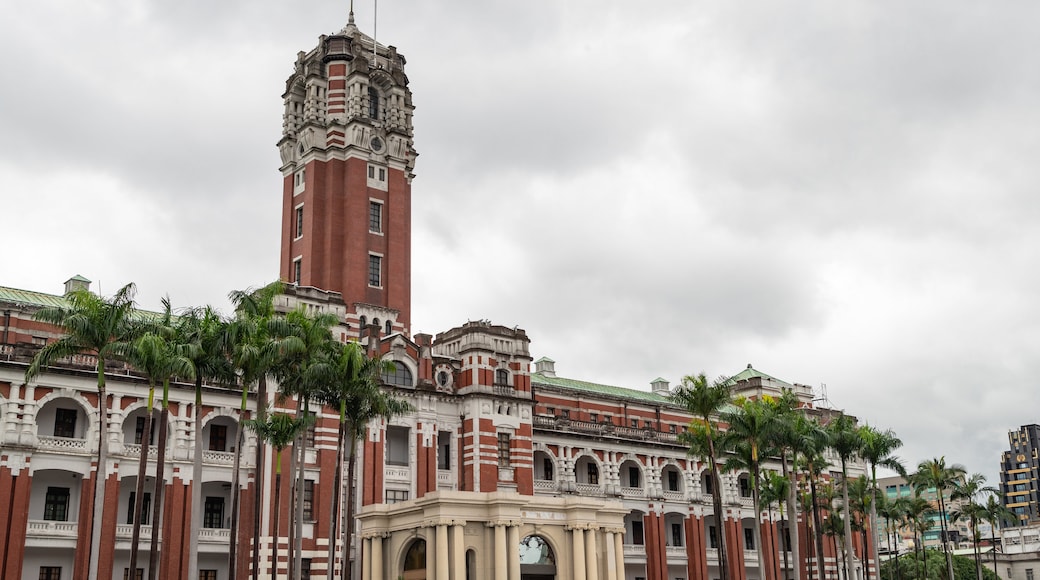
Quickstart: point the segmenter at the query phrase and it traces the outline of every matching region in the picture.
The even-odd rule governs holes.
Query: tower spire
[[[349,5],[348,25],[349,24],[354,24],[353,0],[350,0]]]

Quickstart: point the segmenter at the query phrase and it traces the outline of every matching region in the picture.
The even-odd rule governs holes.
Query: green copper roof
[[[585,392],[592,394],[609,396],[628,399],[650,404],[667,404],[671,402],[670,398],[650,392],[577,380],[558,377],[549,377],[534,372],[531,376],[532,383],[536,385],[550,386]]]
[[[64,298],[60,296],[0,286],[0,302],[8,302],[40,307],[59,307],[67,304]]]
[[[792,388],[793,385],[764,373],[753,368],[751,364],[748,364],[747,368],[729,378],[730,382],[734,383],[755,378],[764,379],[778,383],[782,387]]]

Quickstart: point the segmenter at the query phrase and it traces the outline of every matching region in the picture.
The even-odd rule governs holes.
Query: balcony
[[[683,546],[666,546],[666,555],[667,559],[672,560],[680,560],[685,561],[687,557],[686,548]]]
[[[116,537],[120,539],[131,539],[133,532],[133,524],[120,524],[116,526]],[[142,538],[151,539],[152,526],[148,525],[142,525],[140,537]]]
[[[677,491],[664,491],[663,494],[664,499],[668,501],[685,502],[685,497],[683,492]]]
[[[438,469],[437,474],[437,485],[439,490],[454,490],[456,487],[456,480],[454,472],[450,470]]]
[[[141,444],[124,443],[123,455],[130,457],[135,457],[139,458],[141,454]],[[158,447],[154,445],[150,445],[147,453],[148,459],[158,459]]]
[[[579,495],[599,496],[604,494],[601,484],[576,483],[576,490]]]
[[[404,466],[399,467],[389,466],[384,469],[384,479],[388,482],[392,481],[399,482],[411,482],[411,471],[410,467]]]
[[[535,429],[548,430],[563,433],[570,433],[616,439],[639,441],[649,441],[685,447],[678,439],[678,434],[658,431],[651,429],[620,426],[610,423],[601,423],[575,420],[558,416],[535,415],[532,422]]]
[[[558,490],[559,486],[557,481],[551,480],[534,480],[533,485],[535,491],[554,492]]]
[[[89,453],[90,451],[87,447],[87,440],[83,439],[59,437],[47,437],[39,436],[37,447],[41,450],[70,453]]]
[[[76,538],[78,530],[78,522],[38,520],[29,520],[26,532],[27,537],[34,537],[53,538],[57,537],[66,538]]]
[[[622,496],[628,498],[643,498],[647,496],[645,488],[641,487],[624,487],[624,486],[620,488]]]
[[[230,541],[230,529],[224,528],[201,528],[199,531],[198,541],[204,543],[217,543],[228,544]]]
[[[224,465],[233,465],[235,453],[231,452],[216,451],[204,450],[202,457],[204,463]]]
[[[626,559],[629,558],[646,558],[646,547],[642,544],[627,544],[623,544],[623,553]]]

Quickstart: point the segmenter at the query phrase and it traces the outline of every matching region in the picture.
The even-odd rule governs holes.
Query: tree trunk
[[[358,437],[356,431],[351,433],[350,452],[348,459],[347,492],[346,518],[344,528],[343,554],[341,567],[344,580],[350,580],[352,576],[352,561],[350,557],[352,542],[352,537],[355,528],[354,521],[354,497],[356,465],[356,448]],[[352,431],[357,428],[352,427]]]
[[[340,502],[342,493],[342,468],[344,448],[345,426],[343,419],[343,404],[341,403],[339,426],[337,440],[337,451],[333,490],[333,503],[330,516],[329,527],[328,571],[327,576],[330,580],[335,577],[336,538],[339,529],[340,511]]]
[[[824,562],[823,542],[822,531],[822,523],[820,518],[816,482],[815,478],[812,474],[812,468],[809,475],[813,517],[814,522],[817,564],[818,575],[820,580],[824,580],[824,573],[825,569]]]
[[[727,546],[727,539],[725,527],[725,517],[722,509],[721,490],[721,482],[719,476],[714,443],[709,432],[708,442],[710,467],[712,480],[712,491],[713,509],[715,514],[717,525],[719,526],[718,535],[719,541],[718,546],[718,557],[720,577],[721,580],[730,580],[728,565],[726,560]]]
[[[764,578],[767,563],[765,547],[762,541],[760,519],[761,513],[758,484],[759,470],[757,463],[752,466],[752,490],[754,515],[753,530],[753,538],[755,539],[759,563],[759,568]],[[752,452],[757,456],[757,448]]]
[[[153,504],[152,530],[150,546],[148,580],[157,580],[159,541],[162,520],[161,513],[164,487],[165,455],[168,426],[168,399],[165,395],[160,416],[159,434],[157,444],[157,463],[156,476],[152,500]]]
[[[295,541],[296,537],[297,507],[301,506],[297,475],[298,457],[300,450],[300,440],[299,436],[292,442],[289,469],[289,507],[287,514],[289,518],[287,532],[288,536],[287,547],[287,580],[294,580],[296,550]],[[298,410],[296,416],[298,420],[301,415]]]
[[[100,548],[102,528],[105,504],[105,492],[107,476],[108,439],[109,407],[104,375],[105,362],[103,356],[97,355],[98,391],[98,404],[100,412],[100,418],[98,448],[98,463],[95,478],[94,500],[91,515],[91,537],[88,576],[89,580],[98,580],[99,572]]]
[[[779,540],[777,543],[783,555],[783,562],[784,570],[783,574],[784,580],[788,580],[789,576],[790,562],[789,560],[787,547],[785,541],[790,534],[788,526],[785,521],[783,502],[778,500],[778,503],[780,515]],[[797,559],[793,560],[797,563]]]
[[[941,539],[947,566],[948,580],[955,580],[953,569],[952,557],[947,545],[948,539],[948,525],[945,507],[945,502],[943,496],[944,489],[937,489],[940,509]]]
[[[253,549],[252,560],[252,580],[259,580],[260,537],[262,533],[261,526],[262,498],[261,493],[264,483],[264,440],[258,437],[255,459],[255,471],[254,512],[254,521],[252,545]],[[267,389],[266,376],[261,376],[258,381],[257,420],[263,422],[266,418]]]
[[[273,539],[272,558],[272,572],[270,576],[273,580],[278,580],[278,558],[279,530],[281,475],[280,463],[281,449],[276,452],[276,469],[274,497],[273,531],[272,534]]]
[[[842,457],[841,461],[842,471],[842,490],[844,518],[844,536],[843,540],[845,555],[845,570],[846,578],[852,578],[854,560],[853,547],[853,537],[851,529],[851,511],[849,502],[848,487],[848,478],[846,458]]]
[[[871,553],[875,563],[876,575],[878,580],[880,580],[881,575],[880,570],[880,564],[879,549],[877,543],[877,512],[876,508],[877,500],[877,492],[876,469],[872,467],[871,509],[870,512],[870,525],[872,532],[872,536],[875,540],[872,546]]]
[[[789,518],[793,525],[789,525],[790,542],[792,555],[792,559],[795,564],[794,571],[794,576],[795,580],[801,580],[799,535],[798,522],[798,513],[796,503],[797,484],[794,472],[789,473],[786,457],[786,452],[781,452],[781,464],[784,477],[788,479],[789,483],[789,488],[786,500],[787,504]]]
[[[302,556],[303,508],[305,488],[305,475],[306,453],[310,429],[309,425],[300,436],[300,450],[298,459],[295,497],[296,505],[295,537],[294,542],[293,571],[290,575],[290,580],[302,578]],[[303,403],[303,415],[306,421],[310,421],[309,400],[305,397]],[[313,504],[312,506],[312,517],[313,515]]]
[[[240,502],[241,498],[240,477],[241,458],[245,439],[243,422],[247,416],[248,385],[244,385],[242,389],[242,399],[239,418],[238,417],[235,452],[233,461],[232,482],[232,506],[229,554],[229,580],[236,580],[237,570],[238,531],[240,527]]]
[[[147,462],[151,432],[151,419],[153,408],[154,384],[150,389],[142,433],[138,471],[138,476],[135,489],[132,538],[130,548],[130,558],[129,569],[131,573],[131,577],[136,579],[135,571],[137,567],[142,521],[144,482],[146,474]]]
[[[189,537],[193,539],[189,544],[189,553],[188,580],[198,580],[198,541],[201,527],[202,511],[201,500],[203,443],[202,442],[202,380],[201,375],[197,374],[195,384],[194,423],[194,434],[193,473],[191,488],[191,533]],[[229,544],[234,545],[235,541],[232,537]]]

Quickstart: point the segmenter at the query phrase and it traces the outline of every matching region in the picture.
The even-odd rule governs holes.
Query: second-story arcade
[[[404,71],[405,59],[393,46],[384,46],[358,30],[351,15],[347,26],[333,35],[321,36],[317,48],[298,54],[294,70],[285,84],[282,140],[278,141],[283,179],[283,215],[281,233],[280,276],[283,281],[341,294],[348,311],[348,319],[362,327],[379,318],[381,331],[410,333],[411,180],[415,157],[412,126],[412,97]]]

